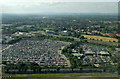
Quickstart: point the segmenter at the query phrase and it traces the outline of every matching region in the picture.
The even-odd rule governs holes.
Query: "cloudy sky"
[[[26,0],[2,0],[2,2],[0,2],[1,6],[2,4],[1,9],[2,11],[0,12],[5,13],[20,13],[18,14],[25,13],[29,14],[36,13],[42,14],[45,13],[117,13],[118,11],[118,1],[120,0],[28,0],[30,1]]]

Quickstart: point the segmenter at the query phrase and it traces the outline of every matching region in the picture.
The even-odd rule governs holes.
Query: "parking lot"
[[[63,46],[66,46],[70,44],[67,42],[58,41],[48,40],[22,40],[19,42],[14,44],[7,49],[3,50],[2,55],[2,59],[12,63],[23,62],[35,62],[39,64],[41,66],[68,66],[67,60],[62,57],[61,56],[58,52]]]
[[[111,53],[107,47],[105,47],[93,45],[81,44],[81,45],[74,47],[75,48],[71,50],[75,50],[71,52],[73,52],[73,55],[77,54],[75,55],[79,58],[78,59],[82,60],[82,64],[84,65],[92,63],[100,65],[100,64],[105,63],[113,63],[113,62],[110,57],[109,55],[111,54]],[[83,50],[83,52],[80,52],[81,47]]]

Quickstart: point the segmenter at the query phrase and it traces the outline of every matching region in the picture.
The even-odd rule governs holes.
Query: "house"
[[[110,36],[114,36],[114,33],[106,33],[106,35]]]
[[[76,53],[72,53],[73,55],[78,57],[79,60],[83,55],[84,54]]]
[[[120,34],[116,34],[116,36],[120,37]]]
[[[54,31],[48,30],[46,30],[46,33],[54,33]]]

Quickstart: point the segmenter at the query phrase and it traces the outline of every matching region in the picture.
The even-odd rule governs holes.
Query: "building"
[[[88,50],[86,52],[85,50],[85,55],[94,55],[95,53],[95,52]]]
[[[100,51],[99,53],[98,51],[98,55],[107,56],[109,55],[109,53],[104,51]]]

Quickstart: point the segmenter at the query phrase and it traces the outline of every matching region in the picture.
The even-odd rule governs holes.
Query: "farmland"
[[[111,42],[109,41],[114,42],[118,42],[118,39],[114,38],[106,37],[98,36],[86,35],[81,35],[88,39],[100,40],[106,42]]]

